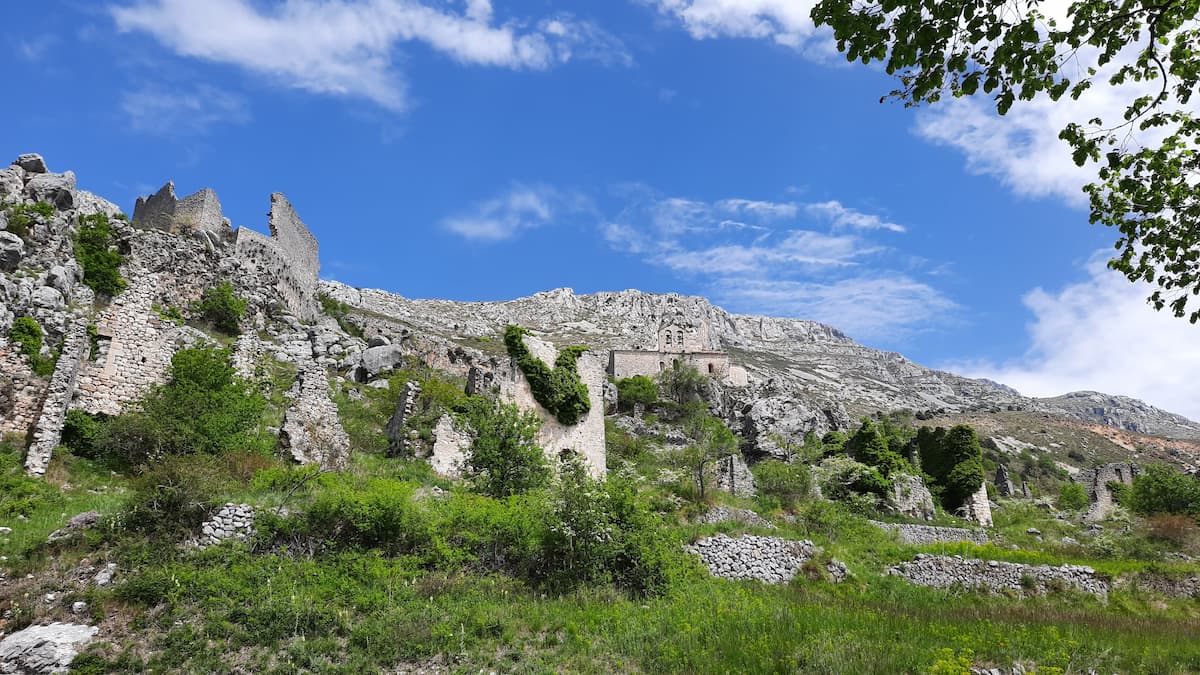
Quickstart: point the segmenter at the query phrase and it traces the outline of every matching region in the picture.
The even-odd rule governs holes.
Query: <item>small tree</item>
[[[534,413],[520,410],[517,406],[484,399],[473,399],[467,405],[466,418],[475,435],[467,452],[464,475],[473,482],[478,491],[494,497],[506,497],[544,486],[549,480],[551,473],[543,449],[538,445],[537,436],[542,421]]]
[[[877,468],[885,478],[895,472],[904,470],[907,466],[907,462],[897,453],[889,449],[887,440],[877,427],[868,419],[862,419],[862,425],[849,440],[846,447],[852,457],[865,464]]]
[[[791,509],[809,496],[812,486],[812,477],[808,467],[800,463],[786,463],[775,460],[767,460],[755,464],[752,469],[759,495],[777,499],[783,508]]]
[[[680,405],[695,401],[701,400],[707,389],[708,379],[695,368],[677,359],[673,362],[671,367],[662,371],[659,375],[659,386],[666,395]]]
[[[238,335],[240,331],[239,323],[247,308],[248,301],[237,296],[231,282],[225,279],[214,287],[206,289],[196,307],[197,311],[218,330],[230,336]]]
[[[623,410],[632,410],[637,403],[648,407],[657,402],[659,397],[659,390],[657,384],[649,377],[642,375],[636,375],[629,378],[620,379],[616,383],[618,390],[618,407]]]
[[[120,276],[119,269],[124,262],[124,256],[114,249],[116,241],[108,217],[102,213],[81,217],[78,233],[74,242],[75,256],[84,272],[83,282],[100,296],[113,297],[126,289],[128,283]]]
[[[687,434],[693,442],[682,453],[682,460],[692,473],[698,492],[698,501],[704,501],[707,493],[707,475],[710,468],[719,460],[734,454],[737,450],[737,441],[735,436],[720,420],[705,413],[700,413],[689,420],[687,424]]]
[[[1087,507],[1089,503],[1088,496],[1083,486],[1077,483],[1069,482],[1062,485],[1057,501],[1058,508],[1065,511],[1075,512],[1080,511]]]
[[[1148,467],[1145,474],[1135,478],[1127,500],[1130,508],[1139,515],[1182,514],[1200,518],[1200,479],[1182,473],[1162,464],[1156,464]]]

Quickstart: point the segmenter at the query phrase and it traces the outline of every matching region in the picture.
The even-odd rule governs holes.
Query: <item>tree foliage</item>
[[[119,268],[124,262],[124,256],[115,249],[116,241],[109,219],[104,213],[80,217],[79,230],[74,242],[75,256],[84,272],[83,282],[99,295],[109,297],[117,295],[127,287],[127,281],[120,276]]]
[[[218,284],[205,290],[196,306],[197,311],[218,330],[230,336],[234,336],[240,333],[239,323],[247,308],[248,301],[238,296],[235,291],[231,282],[226,279]]]
[[[905,470],[908,464],[900,454],[890,449],[886,438],[871,420],[863,418],[861,427],[850,437],[845,446],[848,453],[856,460],[879,470],[882,476],[887,477],[896,472]]]
[[[1077,512],[1082,510],[1088,506],[1089,502],[1088,496],[1086,491],[1082,485],[1074,482],[1067,482],[1061,486],[1057,502],[1058,508],[1065,511]]]
[[[1095,118],[1070,122],[1058,135],[1069,145],[1075,164],[1099,163],[1098,180],[1083,189],[1090,199],[1090,221],[1116,228],[1120,233],[1110,265],[1132,281],[1142,280],[1158,285],[1149,299],[1158,310],[1167,307],[1177,316],[1200,321],[1200,307],[1187,308],[1190,297],[1200,294],[1200,194],[1194,188],[1200,173],[1200,120],[1189,103],[1200,82],[1200,29],[1196,21],[1200,0],[1081,0],[1071,3],[1062,19],[1046,15],[1038,0],[820,0],[810,13],[816,24],[832,26],[838,49],[851,61],[880,62],[901,84],[887,96],[911,106],[937,102],[944,96],[991,95],[998,114],[1006,114],[1017,101],[1076,99],[1095,84],[1126,87],[1112,92],[1126,107],[1121,120]]]
[[[658,386],[652,378],[642,375],[636,375],[631,377],[618,380],[616,384],[618,389],[618,406],[623,410],[632,410],[635,404],[641,404],[645,406],[650,406],[657,402],[659,397],[659,391]]]
[[[708,472],[716,462],[737,452],[738,446],[737,439],[723,422],[703,411],[698,411],[685,422],[685,429],[691,443],[679,453],[679,458],[692,474],[697,490],[698,499],[703,502],[707,495],[708,479]]]
[[[957,508],[982,485],[984,478],[982,449],[974,429],[967,425],[956,425],[950,429],[921,427],[917,433],[915,440],[923,471],[930,476],[941,490],[941,502],[948,508]]]
[[[1177,514],[1200,517],[1200,479],[1180,472],[1166,465],[1156,464],[1148,467],[1144,474],[1136,477],[1125,501],[1133,511],[1142,515]]]
[[[550,468],[542,448],[538,446],[537,435],[542,422],[534,413],[520,410],[517,406],[475,397],[467,403],[465,417],[474,434],[464,465],[464,476],[471,480],[479,492],[495,497],[506,497],[544,486],[550,478]]]
[[[676,359],[669,368],[663,370],[658,377],[659,386],[662,392],[672,400],[681,405],[700,400],[702,399],[707,389],[708,379],[695,368]]]
[[[580,379],[577,370],[577,358],[588,349],[583,346],[570,346],[560,350],[553,369],[532,354],[524,343],[523,338],[527,331],[519,326],[511,325],[505,328],[504,341],[509,356],[514,359],[529,383],[535,400],[554,416],[559,423],[569,426],[576,424],[591,410],[587,387]]]

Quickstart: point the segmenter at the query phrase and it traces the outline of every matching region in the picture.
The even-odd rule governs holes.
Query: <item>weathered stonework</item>
[[[614,350],[610,352],[607,371],[614,379],[622,379],[638,375],[652,377],[669,368],[677,361],[694,368],[703,374],[735,386],[745,386],[748,382],[746,371],[740,367],[731,365],[729,356],[726,352],[713,351],[707,322],[691,323],[680,316],[663,320],[658,332],[657,350]]]
[[[439,420],[434,430],[434,440],[432,452],[429,458],[430,464],[435,473],[448,477],[460,477],[462,467],[472,440],[469,434],[455,428],[451,415],[443,414]]]
[[[416,411],[417,402],[422,389],[417,381],[408,381],[404,385],[395,410],[384,429],[389,442],[389,451],[393,453],[403,452],[407,446],[407,437],[406,422]]]
[[[269,217],[270,237],[245,228],[238,228],[235,238],[235,251],[241,267],[241,274],[249,278],[239,279],[240,285],[272,289],[287,312],[302,320],[314,320],[319,313],[317,300],[319,265],[317,241],[295,212],[283,193],[272,193],[271,198],[271,209]]]
[[[346,468],[349,452],[349,438],[339,421],[336,406],[329,396],[328,376],[325,368],[311,360],[300,363],[297,381],[292,390],[293,403],[286,413],[280,432],[280,446],[301,464],[316,463],[324,469],[336,470]]]
[[[716,463],[716,478],[715,485],[719,489],[739,497],[754,497],[757,493],[753,475],[739,453],[719,459]]]
[[[1017,491],[1009,476],[1007,468],[1003,464],[999,464],[994,481],[998,496],[1008,497],[1017,496]]]
[[[76,321],[66,336],[39,416],[34,426],[32,443],[26,456],[25,467],[28,474],[39,476],[44,475],[54,449],[59,445],[67,411],[78,380],[83,358],[89,345],[86,322]]]
[[[888,570],[887,574],[901,577],[916,585],[938,588],[962,587],[997,592],[1006,591],[1024,594],[1040,595],[1057,587],[1071,588],[1107,599],[1109,584],[1090,567],[1066,565],[1056,567],[962,558],[958,556],[937,556],[919,553],[912,562],[903,563]]]
[[[795,577],[805,562],[822,551],[810,541],[804,540],[796,541],[773,537],[749,535],[733,538],[721,534],[698,540],[693,544],[685,546],[683,550],[701,557],[712,576],[728,579],[752,579],[771,584],[788,582]],[[826,566],[826,573],[835,581],[842,581],[849,575],[844,565],[836,561],[830,561]]]
[[[964,504],[960,510],[964,517],[973,521],[984,527],[992,527],[993,523],[991,511],[990,501],[988,497],[985,484],[981,483],[979,490],[972,495]]]
[[[892,476],[892,486],[885,498],[884,505],[890,512],[914,518],[920,518],[931,521],[936,514],[932,495],[920,477],[898,473]]]
[[[27,358],[19,352],[15,345],[0,346],[0,417],[0,433],[24,436],[29,433],[41,410],[42,401],[46,388],[45,380],[34,374],[29,366]]]
[[[568,451],[578,454],[583,460],[593,477],[603,477],[606,472],[603,389],[605,381],[605,371],[600,357],[592,352],[584,352],[577,361],[577,369],[580,379],[587,388],[590,410],[577,424],[568,426],[562,424],[536,401],[527,380],[516,363],[511,361],[498,372],[495,379],[501,398],[510,401],[522,409],[534,411],[543,422],[537,441],[552,461],[557,461],[561,452]],[[548,364],[553,364],[559,353],[552,345],[527,335],[524,340],[532,355]]]
[[[1092,521],[1101,520],[1109,516],[1113,509],[1115,504],[1111,490],[1107,486],[1111,481],[1128,485],[1132,485],[1134,478],[1142,473],[1138,465],[1130,463],[1111,463],[1081,472],[1072,477],[1073,481],[1083,485],[1089,496],[1091,504],[1085,515],[1085,520]]]
[[[989,543],[989,536],[982,530],[910,524],[898,524],[875,521],[868,521],[873,525],[883,530],[896,533],[898,540],[902,543],[913,545],[926,545],[930,544],[967,542],[981,545]]]
[[[156,193],[148,197],[139,197],[135,205],[133,220],[134,226],[143,229],[156,229],[174,234],[209,233],[224,240],[232,233],[228,220],[223,217],[220,201],[213,189],[205,188],[181,200],[176,198],[173,182],[169,182]]]

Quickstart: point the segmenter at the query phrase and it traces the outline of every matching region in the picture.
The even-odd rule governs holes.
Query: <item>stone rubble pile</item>
[[[229,539],[245,540],[254,534],[253,522],[255,514],[254,507],[244,504],[227,503],[210,519],[202,525],[202,534],[194,544],[199,548],[205,548],[218,544]]]
[[[901,577],[916,585],[938,588],[960,587],[985,589],[991,592],[1012,591],[1024,594],[1042,595],[1053,588],[1068,587],[1107,599],[1109,584],[1090,567],[1071,565],[1056,566],[1035,565],[964,558],[960,556],[942,556],[918,554],[912,562],[902,563],[888,570],[887,574]]]
[[[729,579],[751,579],[769,583],[785,583],[794,578],[804,563],[821,551],[809,540],[796,541],[773,537],[746,535],[734,538],[719,534],[713,537],[698,540],[683,549],[701,557],[712,576]],[[844,565],[836,561],[830,561],[826,570],[835,581],[842,581],[849,574]]]
[[[881,529],[896,533],[898,539],[901,543],[913,545],[925,545],[930,544],[967,542],[981,545],[989,543],[989,538],[985,530],[908,524],[898,524],[875,521],[868,521],[873,525]]]
[[[736,522],[751,526],[772,529],[778,529],[776,525],[765,519],[757,513],[751,510],[721,506],[716,506],[709,510],[698,518],[696,522],[703,524],[714,524],[724,522]]]

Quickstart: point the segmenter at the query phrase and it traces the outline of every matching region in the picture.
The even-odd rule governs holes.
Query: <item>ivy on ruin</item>
[[[535,400],[555,417],[559,423],[569,426],[576,424],[591,410],[587,387],[580,379],[577,369],[577,358],[588,349],[580,345],[563,348],[557,357],[553,369],[532,354],[524,343],[523,337],[528,331],[520,326],[510,325],[505,328],[504,341],[509,356],[514,359],[529,383]]]

